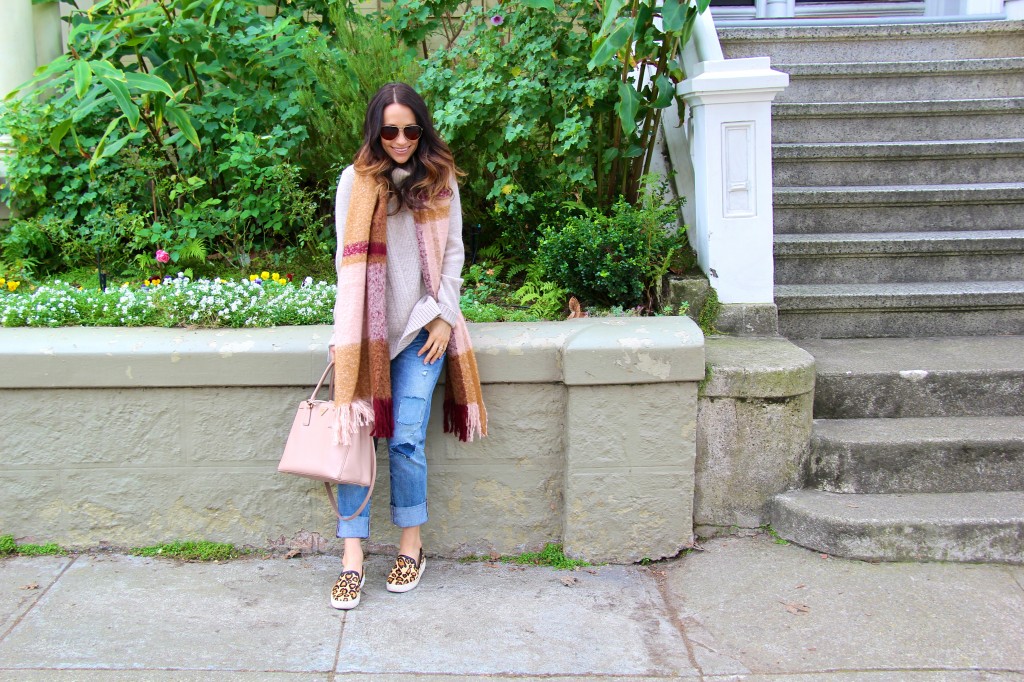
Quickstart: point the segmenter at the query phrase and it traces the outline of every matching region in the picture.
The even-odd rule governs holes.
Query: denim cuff
[[[392,520],[395,525],[401,528],[413,527],[421,525],[428,521],[427,503],[425,502],[419,505],[408,507],[401,507],[391,506]]]
[[[339,518],[337,528],[337,538],[354,538],[367,539],[369,536],[369,522],[370,520],[368,516],[359,516],[354,519],[346,521]]]

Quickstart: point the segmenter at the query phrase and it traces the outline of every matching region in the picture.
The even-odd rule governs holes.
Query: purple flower
[[[504,22],[504,17],[498,14],[494,14],[490,19],[491,24],[494,26],[501,26]]]

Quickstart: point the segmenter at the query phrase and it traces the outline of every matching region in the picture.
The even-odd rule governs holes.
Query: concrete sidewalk
[[[569,572],[544,568],[428,559],[422,585],[404,596],[387,593],[382,586],[391,557],[373,555],[367,563],[367,584],[361,606],[347,614],[330,609],[327,594],[341,564],[337,557],[318,556],[293,559],[241,559],[215,565],[106,554],[0,560],[0,680],[356,680],[363,681],[480,679],[745,680],[749,682],[915,682],[925,680],[1024,680],[1024,566],[929,564],[875,564],[831,558],[762,536],[708,541],[704,551],[649,566],[607,566]]]

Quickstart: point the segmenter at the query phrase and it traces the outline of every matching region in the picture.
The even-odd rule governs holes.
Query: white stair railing
[[[710,9],[698,16],[693,38],[682,53],[686,79],[677,86],[677,93],[686,105],[683,119],[675,106],[665,112],[663,133],[674,170],[677,193],[688,198],[683,215],[689,227],[688,237],[698,256],[698,260],[723,304],[774,305],[771,132],[771,101],[788,85],[789,75],[771,69],[769,57],[724,59]]]

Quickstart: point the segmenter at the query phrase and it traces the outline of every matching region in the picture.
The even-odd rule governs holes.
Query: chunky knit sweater
[[[387,218],[387,267],[386,300],[390,358],[393,359],[410,344],[425,324],[439,317],[454,326],[456,321],[462,280],[461,271],[464,261],[464,247],[462,239],[462,216],[458,187],[452,177],[450,184],[453,193],[450,211],[450,229],[443,259],[440,289],[436,299],[427,292],[422,275],[413,213],[407,206]],[[353,166],[348,166],[342,173],[337,190],[335,214],[337,238],[336,270],[339,266],[344,241],[345,224],[355,171]],[[338,289],[333,318],[338,321],[341,307],[347,305],[346,292]],[[403,182],[408,175],[407,171],[397,167],[392,177],[396,184]],[[328,344],[334,346],[335,333]]]

